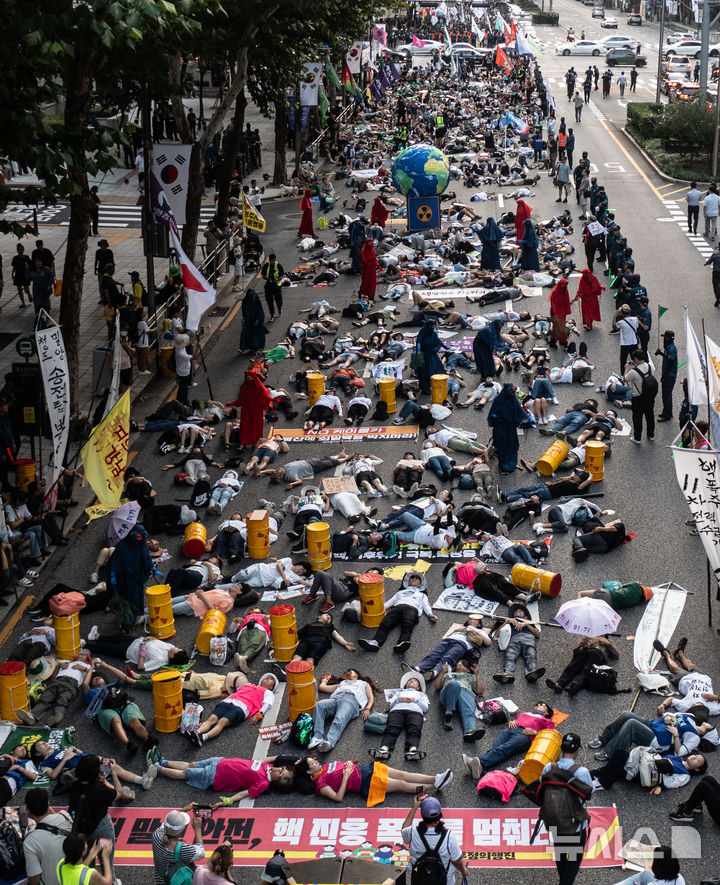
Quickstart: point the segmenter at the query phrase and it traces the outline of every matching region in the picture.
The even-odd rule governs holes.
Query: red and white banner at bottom
[[[324,809],[306,808],[221,809],[203,821],[203,838],[209,854],[221,841],[228,840],[233,844],[236,865],[263,866],[277,848],[282,848],[289,862],[347,855],[402,866],[407,864],[409,855],[401,840],[401,826],[407,812],[406,808],[369,808]],[[457,838],[469,866],[482,868],[553,867],[554,863],[549,837],[544,830],[530,843],[537,820],[537,809],[473,809],[446,809],[444,820],[447,827]],[[128,808],[110,808],[116,832],[115,865],[152,865],[152,834],[162,823],[170,808]],[[620,851],[622,843],[617,811],[615,807],[593,807],[583,867],[612,867],[621,865]]]

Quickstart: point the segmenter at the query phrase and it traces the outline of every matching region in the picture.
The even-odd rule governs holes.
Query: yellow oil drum
[[[331,567],[331,553],[330,530],[329,524],[322,522],[309,523],[306,527],[307,557],[314,571],[327,570]]]
[[[160,359],[161,373],[163,377],[170,378],[176,377],[176,373],[170,368],[170,362],[174,347],[170,345],[168,346],[164,346],[160,348]]]
[[[441,404],[448,398],[447,387],[448,375],[444,374],[437,374],[432,376],[431,377],[431,400],[432,404]]]
[[[557,439],[550,446],[536,463],[536,468],[539,473],[544,476],[551,476],[565,459],[569,452],[569,447],[565,441]]]
[[[310,407],[312,407],[320,396],[325,392],[325,377],[319,373],[308,373],[306,376],[308,387],[308,402]]]
[[[298,643],[295,609],[292,605],[285,604],[272,607],[269,611],[271,622],[271,636],[275,659],[281,663],[290,662]]]
[[[184,534],[183,553],[186,557],[194,559],[201,557],[205,553],[207,533],[205,526],[202,523],[194,522],[187,525]]]
[[[287,689],[290,720],[294,722],[298,715],[302,713],[311,713],[316,703],[316,688],[314,674],[314,665],[308,661],[301,660],[288,663],[285,669],[287,681]]]
[[[18,722],[17,710],[29,711],[29,702],[27,689],[26,670],[25,664],[19,661],[10,661],[0,665],[0,718],[12,722]]]
[[[176,634],[172,604],[171,590],[169,585],[156,585],[146,588],[146,595],[150,633],[153,637],[164,640],[172,638]]]
[[[384,586],[383,577],[379,574],[370,572],[360,576],[358,580],[358,586],[361,605],[361,622],[363,626],[373,628],[379,626],[385,614],[384,601]]]
[[[177,731],[180,725],[183,709],[182,686],[182,674],[176,670],[161,670],[151,675],[155,721],[155,729],[161,733],[171,733]]]
[[[56,635],[56,648],[57,658],[63,660],[73,660],[80,651],[81,646],[80,641],[80,634],[79,613],[76,612],[70,615],[64,616],[53,615],[53,625]]]
[[[263,559],[269,555],[270,547],[269,520],[269,516],[266,510],[259,509],[253,511],[248,515],[246,520],[247,534],[247,548],[249,557],[256,560]]]
[[[204,655],[209,655],[210,651],[210,640],[215,637],[224,635],[227,622],[227,615],[218,609],[209,609],[204,616],[196,638],[195,645],[198,652]]]
[[[25,458],[20,458],[15,461],[15,465],[16,486],[26,492],[28,485],[36,479],[36,460]]]
[[[604,475],[605,443],[599,440],[590,440],[585,443],[585,469],[591,474],[593,483],[603,481]]]
[[[562,577],[560,573],[555,573],[519,563],[514,565],[511,571],[511,581],[516,587],[533,592],[540,591],[542,595],[554,598],[562,591]]]
[[[539,778],[545,765],[556,762],[560,758],[562,737],[556,729],[542,729],[534,738],[530,748],[526,754],[517,777],[524,783],[528,784]]]
[[[394,378],[383,378],[378,381],[379,396],[381,401],[385,402],[387,406],[387,410],[388,414],[392,414],[396,412],[396,383]]]

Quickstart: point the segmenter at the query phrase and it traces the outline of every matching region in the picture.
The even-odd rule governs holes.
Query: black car
[[[642,15],[638,13],[634,13],[628,16],[627,25],[633,25],[642,26]]]
[[[616,48],[608,51],[605,57],[607,66],[646,66],[647,60],[645,56],[641,55],[637,55],[631,50],[623,48]]]

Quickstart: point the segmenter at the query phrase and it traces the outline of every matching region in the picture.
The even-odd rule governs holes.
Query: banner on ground
[[[177,224],[182,225],[186,224],[186,203],[189,178],[189,171],[192,145],[158,145],[153,155],[153,171],[165,192],[168,204]]]
[[[274,430],[273,436],[283,439],[287,442],[311,442],[336,443],[357,440],[416,440],[418,435],[418,425],[390,425],[386,426],[328,427],[318,430],[305,431],[301,429],[280,428]]]
[[[35,332],[35,336],[52,436],[52,453],[50,485],[55,484],[62,470],[68,440],[70,416],[70,387],[68,365],[63,336],[60,326],[56,324]]]
[[[399,867],[408,866],[409,852],[401,843],[402,824],[407,813],[405,808],[253,808],[221,809],[202,821],[202,836],[207,846],[214,846],[226,840],[232,843],[236,865],[263,866],[279,847],[289,862],[339,856],[346,851],[368,860],[377,860]],[[444,824],[464,849],[464,858],[471,868],[555,868],[548,835],[543,829],[530,845],[538,814],[538,809],[445,809]],[[111,807],[110,812],[116,830],[115,865],[152,866],[152,834],[162,823],[170,808]],[[617,809],[613,807],[593,807],[588,809],[590,815],[589,834],[583,864],[583,869],[621,866],[621,840]]]
[[[81,450],[81,457],[86,478],[96,495],[104,511],[116,509],[120,504],[124,475],[127,465],[130,411],[130,393],[128,388],[110,412],[93,430],[87,442]],[[93,512],[91,519],[104,514]]]
[[[700,538],[720,593],[720,460],[718,452],[712,449],[699,450],[695,449],[688,449],[673,445],[671,449],[678,483],[688,505],[697,532]]]
[[[387,378],[393,378],[396,380],[402,379],[404,368],[407,361],[403,358],[392,361],[384,361],[372,367],[371,372],[372,377],[376,380]]]
[[[265,220],[256,207],[251,204],[247,195],[243,191],[243,223],[246,228],[257,231],[261,233],[265,232],[266,226]]]
[[[634,665],[638,672],[648,673],[660,663],[661,656],[652,643],[657,640],[664,645],[670,643],[683,610],[687,597],[686,591],[674,582],[670,583],[652,587],[653,596],[646,606],[639,624],[636,630],[633,649]]]
[[[304,64],[300,80],[300,105],[304,107],[311,107],[318,105],[318,89],[320,82],[322,67],[322,63],[318,62]]]

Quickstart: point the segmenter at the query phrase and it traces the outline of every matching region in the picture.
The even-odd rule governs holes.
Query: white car
[[[663,46],[661,51],[664,58],[673,55],[685,55],[691,58],[700,59],[702,45],[700,40],[692,39],[683,39],[671,44],[667,44]],[[720,44],[709,44],[709,55],[713,57],[720,55]]]
[[[600,25],[601,28],[610,29],[618,29],[618,19],[609,17],[605,17],[601,20]]]
[[[636,39],[627,35],[621,35],[618,34],[606,37],[599,40],[600,45],[604,47],[605,50],[616,48],[628,48],[636,51],[640,45],[640,42]]]
[[[556,47],[555,54],[563,56],[582,55],[600,56],[605,54],[606,49],[601,42],[586,40],[581,40],[571,43],[560,44]]]
[[[416,46],[412,43],[401,44],[395,47],[395,51],[407,55],[431,55],[436,49],[442,53],[445,47],[444,43],[433,40],[424,40],[424,46]]]
[[[459,42],[452,44],[451,53],[454,57],[465,58],[474,58],[481,59],[486,57],[491,54],[494,54],[495,50],[491,48],[478,48],[469,43]]]
[[[669,46],[683,40],[691,40],[695,39],[695,34],[688,32],[678,33],[669,35],[666,39],[666,44]]]

